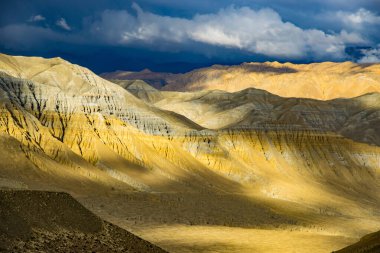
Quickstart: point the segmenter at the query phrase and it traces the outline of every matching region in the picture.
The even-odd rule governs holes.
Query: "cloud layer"
[[[17,19],[13,20],[13,16],[0,20],[0,48],[4,52],[36,55],[43,54],[56,56],[64,54],[81,59],[83,49],[98,51],[118,52],[113,60],[121,62],[135,58],[143,64],[149,61],[163,63],[161,53],[167,57],[170,53],[175,64],[193,62],[197,60],[203,64],[212,64],[216,63],[233,64],[243,61],[259,61],[272,60],[300,62],[321,61],[327,60],[336,61],[360,59],[361,62],[378,61],[378,45],[380,41],[380,18],[375,8],[369,7],[369,0],[356,5],[351,4],[349,8],[345,5],[346,1],[340,0],[325,6],[322,0],[305,0],[300,6],[297,1],[270,0],[259,0],[256,6],[239,7],[250,3],[244,0],[215,0],[212,5],[200,0],[195,0],[185,4],[189,10],[184,13],[172,10],[178,7],[184,8],[182,3],[174,4],[169,0],[157,2],[152,0],[143,0],[138,2],[143,8],[136,4],[130,6],[128,2],[123,6],[95,1],[86,8],[86,3],[75,1],[74,7],[78,4],[83,7],[74,9],[68,5],[52,3],[48,10],[40,8],[27,11]],[[313,2],[317,4],[312,8],[305,8]],[[156,52],[160,59],[152,57],[152,52]],[[223,7],[232,3],[238,6]],[[300,10],[302,4],[306,12]],[[1,21],[8,20],[4,25]]]
[[[365,49],[361,50],[363,57],[362,57],[357,61],[360,63],[380,63],[380,44],[375,48],[369,49]]]
[[[195,42],[230,48],[234,48],[273,57],[300,59],[307,57],[311,57],[315,59],[341,59],[345,57],[345,48],[347,44],[358,44],[367,42],[359,33],[342,30],[338,33],[328,33],[315,29],[303,29],[289,22],[285,22],[278,13],[271,9],[264,9],[256,10],[246,7],[239,8],[231,7],[221,10],[214,14],[207,14],[197,15],[189,19],[157,15],[143,10],[135,3],[133,7],[136,14],[127,11],[111,10],[104,11],[99,20],[92,25],[92,32],[103,38],[106,42],[125,45],[137,43],[155,44],[161,42],[180,43]]]
[[[361,8],[355,12],[351,12],[339,11],[336,14],[337,18],[339,19],[345,24],[350,27],[357,28],[363,28],[364,25],[379,24],[380,24],[380,16],[375,15],[375,14],[368,10]]]

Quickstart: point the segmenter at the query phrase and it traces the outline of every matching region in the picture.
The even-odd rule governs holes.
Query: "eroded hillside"
[[[379,170],[380,156],[378,124],[379,118],[378,94],[370,94],[355,99],[320,101],[301,99],[285,99],[260,90],[247,90],[236,93],[213,91],[194,93],[159,92],[143,83],[129,82],[118,85],[105,80],[86,69],[58,58],[52,59],[0,56],[0,90],[1,94],[0,143],[4,150],[1,155],[1,184],[6,188],[57,189],[71,193],[90,209],[102,217],[132,231],[172,252],[211,251],[215,249],[194,242],[195,235],[189,231],[189,226],[195,226],[218,245],[215,235],[225,228],[237,229],[235,234],[258,235],[264,230],[272,231],[273,240],[280,236],[285,241],[306,237],[294,244],[279,245],[267,248],[259,242],[239,248],[238,236],[224,249],[229,252],[251,252],[254,246],[265,252],[291,252],[299,248],[320,252],[341,248],[379,226],[380,196]],[[298,231],[286,235],[281,231]]]

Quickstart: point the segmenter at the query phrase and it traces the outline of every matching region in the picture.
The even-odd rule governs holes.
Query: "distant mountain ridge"
[[[351,62],[344,62],[340,63],[328,62],[305,64],[280,63],[276,62],[255,63],[253,62],[230,66],[214,65],[210,67],[198,69],[182,74],[155,73],[155,74],[139,72],[133,75],[122,73],[131,73],[120,71],[103,75],[105,79],[140,79],[145,81],[151,85],[153,77],[160,81],[163,85],[161,89],[169,91],[189,91],[212,90],[221,90],[230,92],[234,92],[250,88],[255,88],[262,89],[274,94],[285,97],[313,98],[314,99],[325,100],[337,98],[348,98],[355,97],[372,92],[380,92],[380,64],[359,64]],[[152,86],[159,88],[156,84]]]
[[[109,80],[113,79],[126,80],[139,80],[139,79],[143,80],[148,83],[152,86],[159,89],[168,84],[167,81],[168,80],[173,77],[177,75],[176,74],[161,72],[153,72],[148,69],[143,70],[139,72],[127,71],[117,70],[119,71],[104,73],[100,74],[100,76],[104,78]]]

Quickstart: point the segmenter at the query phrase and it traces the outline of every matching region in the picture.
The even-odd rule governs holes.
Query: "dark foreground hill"
[[[137,252],[141,253],[148,252],[160,253],[165,251],[154,245],[112,224],[102,220],[84,207],[67,193],[57,192],[31,191],[24,190],[20,191],[0,190],[0,251],[3,252]]]
[[[344,248],[338,251],[333,252],[336,253],[379,253],[380,251],[380,231],[379,231],[367,235],[360,239],[360,241],[354,244]]]

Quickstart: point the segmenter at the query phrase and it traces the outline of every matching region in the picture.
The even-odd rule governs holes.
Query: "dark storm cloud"
[[[351,59],[347,52],[347,47],[365,47],[360,53],[364,58],[359,61],[374,61],[378,55],[380,16],[380,5],[378,0],[343,0],[328,1],[318,0],[286,0],[258,1],[239,0],[231,1],[223,0],[213,1],[195,0],[189,1],[151,0],[129,1],[125,0],[71,1],[14,0],[0,2],[0,48],[2,52],[27,55],[62,56],[100,71],[127,67],[133,69],[147,67],[170,71],[181,71],[204,65],[215,63],[236,63],[240,61],[252,61],[273,60],[302,62],[328,60],[344,60]],[[96,53],[96,61],[87,61],[88,57]],[[184,66],[180,70],[172,66]]]

